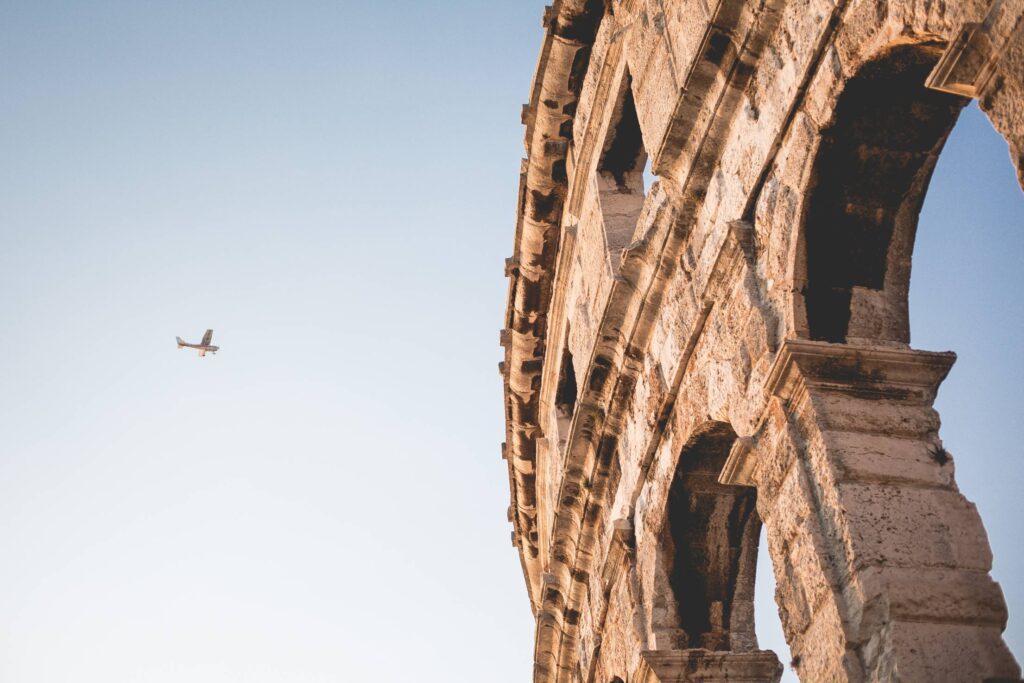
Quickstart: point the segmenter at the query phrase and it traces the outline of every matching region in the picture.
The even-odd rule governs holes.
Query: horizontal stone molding
[[[701,649],[671,650],[647,651],[641,654],[641,664],[632,680],[638,683],[777,683],[781,678],[784,669],[773,651],[760,651],[743,653],[712,651]]]
[[[794,339],[788,339],[784,343],[768,379],[768,392],[786,401],[793,401],[811,385],[816,389],[863,397],[892,399],[903,402],[930,405],[942,380],[946,377],[956,358],[955,353],[919,351],[906,348],[863,346]]]

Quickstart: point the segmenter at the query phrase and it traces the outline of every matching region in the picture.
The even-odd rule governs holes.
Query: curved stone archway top
[[[758,529],[765,527],[783,626],[801,681],[1017,680],[1021,670],[1001,637],[1008,616],[1000,587],[990,578],[991,553],[977,510],[956,488],[951,457],[942,446],[933,399],[956,356],[910,349],[906,299],[917,218],[937,157],[964,104],[974,97],[1005,140],[1024,188],[1024,0],[908,2],[873,0],[722,0],[706,3],[659,0],[564,0],[543,11],[545,35],[530,100],[523,110],[526,135],[505,328],[501,331],[511,523],[536,621],[534,682],[777,681],[783,670],[775,654],[758,649],[753,627],[752,592]]]

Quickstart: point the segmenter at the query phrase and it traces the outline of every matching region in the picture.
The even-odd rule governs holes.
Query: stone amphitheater
[[[955,356],[910,348],[907,297],[918,214],[938,155],[961,110],[973,97],[1005,140],[1024,184],[1024,0],[563,0],[543,11],[544,37],[530,98],[522,113],[526,131],[505,328],[502,332],[510,518],[535,618],[534,683],[655,683],[779,680],[784,666],[774,652],[759,649],[753,626],[754,571],[762,524],[777,584],[776,598],[794,669],[802,681],[1016,681],[1022,672],[1002,637],[1008,613],[1001,589],[989,574],[993,557],[977,509],[957,489],[951,456],[942,447],[933,400]]]

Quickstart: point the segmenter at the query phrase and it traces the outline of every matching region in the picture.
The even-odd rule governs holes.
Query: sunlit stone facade
[[[502,337],[512,530],[536,619],[535,682],[777,681],[783,667],[774,653],[758,649],[753,622],[753,591],[759,533],[764,525],[777,585],[776,599],[795,668],[802,681],[973,681],[1020,678],[1020,669],[1001,637],[1008,616],[1000,587],[989,577],[992,556],[978,512],[955,486],[952,456],[942,446],[932,400],[956,357],[909,347],[907,300],[916,219],[937,157],[962,107],[974,97],[1007,142],[1019,175],[1024,167],[1024,0],[939,2],[862,0],[565,0],[544,11],[545,35],[529,104],[523,110],[526,138],[506,322]]]

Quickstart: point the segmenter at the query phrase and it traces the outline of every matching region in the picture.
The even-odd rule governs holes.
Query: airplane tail
[[[182,348],[183,347],[185,343],[180,336],[177,336],[176,339],[178,347],[178,348]]]

